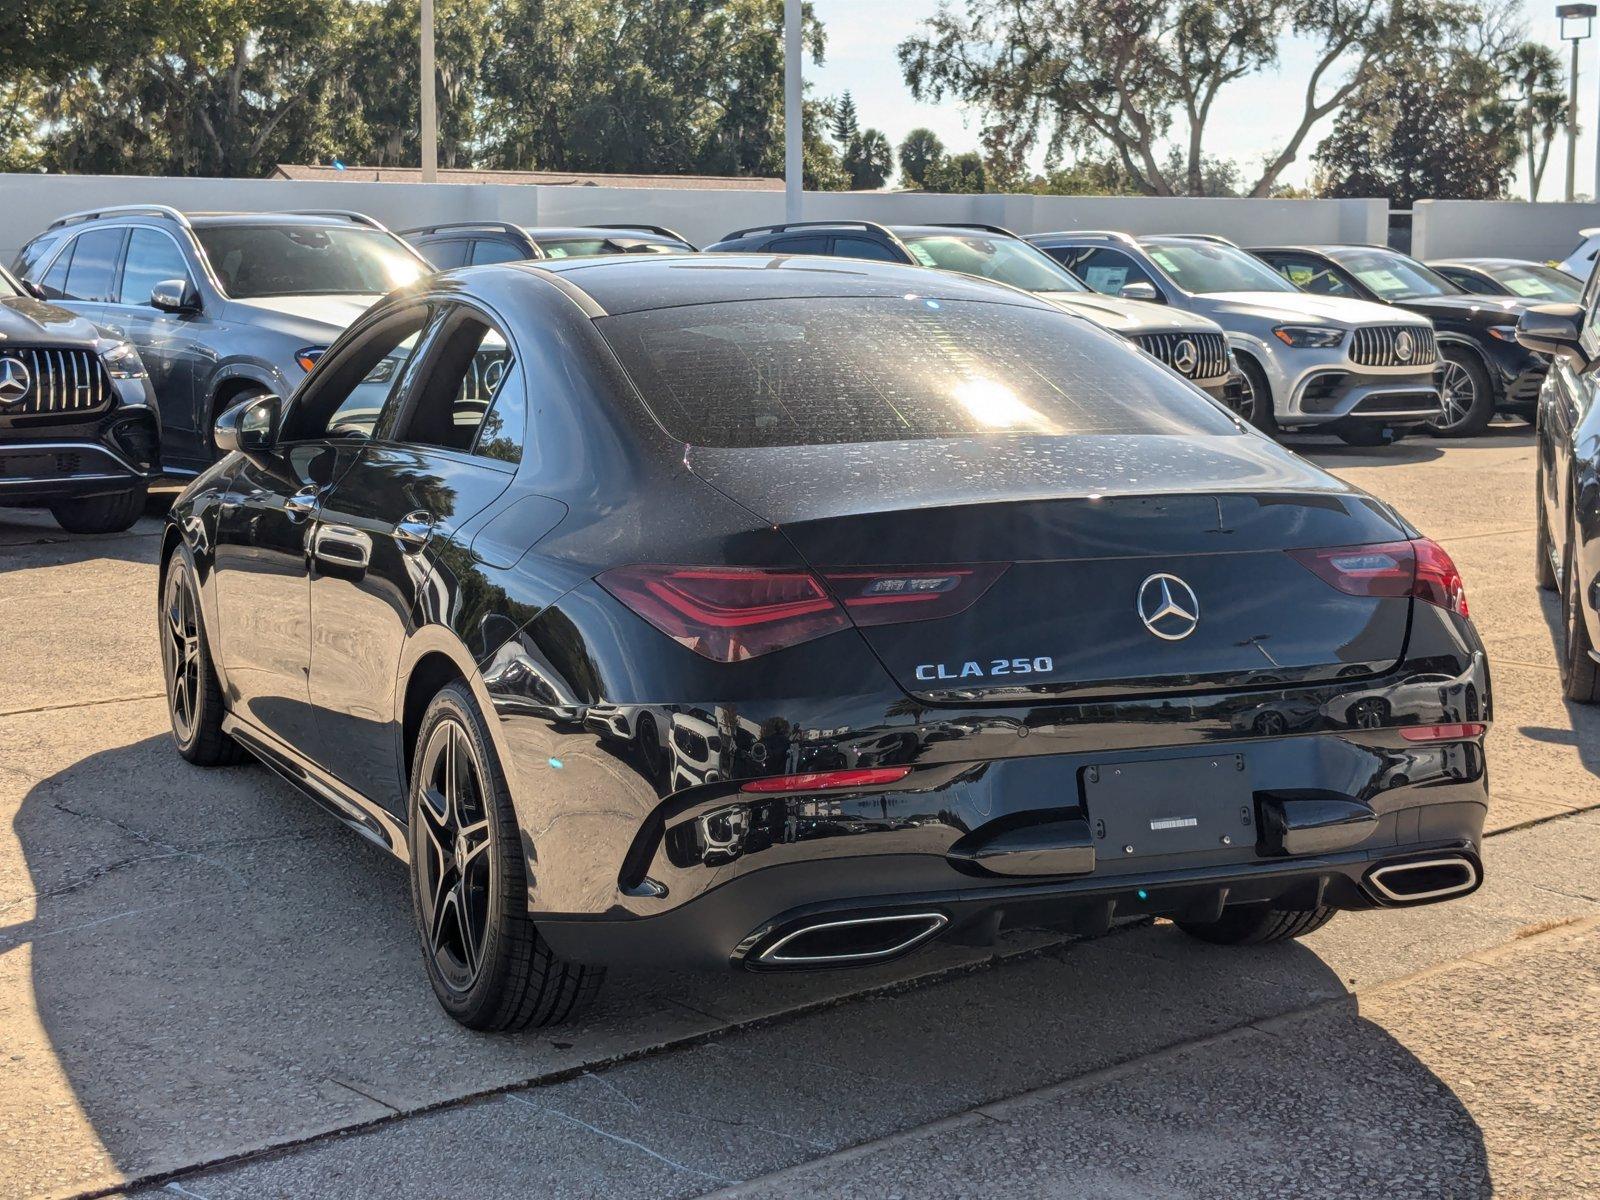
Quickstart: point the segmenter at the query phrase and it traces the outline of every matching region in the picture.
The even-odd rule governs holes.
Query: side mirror
[[[229,409],[216,419],[213,432],[214,445],[223,453],[240,452],[247,454],[263,454],[271,451],[275,443],[282,403],[278,395],[268,394],[248,400]]]
[[[1581,305],[1555,304],[1530,308],[1521,315],[1516,326],[1516,340],[1528,349],[1555,357],[1563,357],[1578,371],[1588,370],[1592,361],[1579,343],[1586,310]]]
[[[48,295],[39,284],[30,280],[20,280],[25,291],[32,297],[39,300],[48,300]]]
[[[1123,298],[1147,302],[1162,303],[1164,299],[1154,285],[1147,281],[1131,281],[1124,284],[1118,294]]]
[[[187,280],[179,279],[160,281],[152,289],[149,302],[155,308],[161,311],[176,314],[198,313],[201,308],[200,298],[195,288]]]

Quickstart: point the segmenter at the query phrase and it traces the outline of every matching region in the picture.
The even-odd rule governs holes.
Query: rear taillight
[[[741,791],[746,793],[809,792],[878,786],[898,782],[910,773],[911,767],[886,767],[849,769],[834,771],[805,773],[768,777],[750,781],[741,785]]]
[[[1413,597],[1464,616],[1469,614],[1461,578],[1448,554],[1432,540],[1421,538],[1408,541],[1347,547],[1289,551],[1296,560],[1338,590],[1350,595],[1397,598]]]
[[[888,569],[846,568],[827,570],[822,577],[803,570],[728,567],[632,566],[604,572],[597,580],[605,589],[652,625],[694,652],[719,662],[741,661],[802,643],[855,625],[866,626],[930,619],[959,613],[974,604],[1004,572],[1009,564],[979,564],[968,566]]]
[[[1481,736],[1488,730],[1485,723],[1471,722],[1399,727],[1399,732],[1403,739],[1413,742],[1435,742],[1464,740]]]

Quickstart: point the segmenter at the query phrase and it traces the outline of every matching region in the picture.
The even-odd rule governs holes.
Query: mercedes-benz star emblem
[[[1414,340],[1412,335],[1409,331],[1401,330],[1395,339],[1394,348],[1396,356],[1400,362],[1407,363],[1411,361],[1415,350]]]
[[[1184,580],[1174,575],[1157,573],[1146,578],[1140,586],[1137,599],[1137,611],[1144,625],[1153,635],[1164,640],[1174,641],[1181,640],[1193,633],[1198,624],[1200,609],[1198,600],[1192,588]]]
[[[1178,342],[1174,350],[1173,359],[1173,366],[1184,375],[1192,375],[1199,363],[1199,355],[1197,346],[1191,339],[1185,338]]]
[[[0,358],[0,403],[14,403],[23,399],[28,393],[31,386],[31,375],[27,367],[20,359],[10,356]]]

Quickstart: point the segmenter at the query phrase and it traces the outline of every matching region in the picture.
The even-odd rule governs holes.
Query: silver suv
[[[1227,331],[1241,381],[1235,408],[1268,433],[1282,427],[1332,432],[1353,445],[1381,445],[1441,417],[1441,402],[1435,378],[1439,357],[1433,329],[1427,319],[1370,302],[1305,294],[1259,260],[1220,237],[1167,235],[1136,238],[1121,232],[1077,231],[1029,235],[1028,239],[1101,293],[1162,303],[1213,319]]]
[[[163,205],[110,207],[61,217],[22,249],[13,270],[55,304],[88,319],[108,336],[134,344],[149,374],[161,420],[163,466],[169,474],[194,474],[214,460],[211,431],[215,416],[235,404],[267,392],[288,396],[334,339],[380,295],[432,271],[427,261],[371,217],[344,211],[186,215]]]

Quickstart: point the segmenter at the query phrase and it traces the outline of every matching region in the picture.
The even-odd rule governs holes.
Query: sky
[[[934,130],[951,150],[976,149],[982,117],[949,100],[937,104],[918,103],[908,92],[899,69],[895,48],[938,9],[938,0],[813,0],[814,10],[828,31],[825,65],[806,68],[813,95],[837,95],[849,89],[857,103],[862,125],[882,129],[896,146],[909,130],[922,125]],[[1246,179],[1253,179],[1264,159],[1292,134],[1303,104],[1303,86],[1315,57],[1313,44],[1289,40],[1276,70],[1240,80],[1222,92],[1208,124],[1207,152],[1239,161]],[[1598,35],[1580,44],[1580,128],[1599,130],[1600,82],[1595,75]],[[1565,62],[1569,48],[1561,41],[1553,3],[1534,2],[1527,7],[1528,36],[1559,49]],[[1595,193],[1595,133],[1580,133],[1576,176],[1578,193]],[[1565,137],[1553,148],[1539,199],[1559,201],[1564,185]],[[1310,153],[1332,123],[1326,120],[1306,139],[1300,158],[1284,173],[1283,182],[1304,186],[1311,175]],[[1519,172],[1512,194],[1527,196],[1527,186]],[[1035,168],[1041,166],[1042,154],[1035,154]]]

